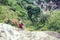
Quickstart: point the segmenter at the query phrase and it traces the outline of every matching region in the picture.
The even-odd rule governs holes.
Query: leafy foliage
[[[33,1],[40,1],[38,2],[44,1],[48,3],[50,0],[0,0],[0,22],[1,22],[5,23],[4,22],[8,20],[6,19],[11,19],[9,20],[13,19],[17,19],[19,23],[20,19],[20,17],[25,25],[23,26],[26,26],[27,29],[32,31],[33,30],[50,30],[60,32],[60,14],[59,10],[55,11],[56,12],[51,11],[46,13],[47,14],[43,14],[42,10],[37,6],[33,4]],[[50,13],[53,13],[51,15],[47,15]],[[51,1],[57,2],[59,1],[55,1],[53,0]],[[10,24],[12,24],[11,22]],[[15,26],[16,26],[16,25],[15,24]]]
[[[59,29],[60,31],[60,12],[58,11],[55,12],[54,11],[52,15],[51,15],[46,23],[44,28],[47,28],[47,30],[55,31],[60,32]],[[43,28],[43,30],[44,30],[44,29]]]
[[[29,19],[33,22],[36,22],[38,19],[37,18],[41,11],[39,7],[33,7],[29,6],[27,7]]]
[[[11,19],[13,18],[17,18],[18,17],[16,13],[16,12],[10,10],[9,7],[10,6],[2,6],[1,4],[0,9],[0,21],[1,23],[1,19],[4,23],[3,19],[4,20],[8,18]]]

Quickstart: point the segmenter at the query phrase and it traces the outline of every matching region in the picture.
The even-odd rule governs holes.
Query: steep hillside
[[[56,32],[60,32],[60,8],[59,8],[60,7],[59,4],[60,2],[58,0],[52,0],[51,2],[50,0],[0,0],[0,23],[7,23],[11,25],[13,25],[18,27],[19,21],[21,21],[22,20],[24,27],[26,27],[26,29],[33,31],[33,30],[39,30],[39,31],[43,31],[43,30],[46,31],[46,30],[50,30],[50,31],[56,31]],[[14,20],[16,21],[16,23],[13,23],[14,22]],[[13,19],[15,19],[13,20]],[[9,20],[9,21],[8,21]],[[17,24],[16,23],[17,23]]]

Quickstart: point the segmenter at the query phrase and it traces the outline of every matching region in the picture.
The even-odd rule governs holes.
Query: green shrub
[[[10,18],[8,19],[17,18],[18,17],[16,12],[13,11],[9,9],[9,6],[2,6],[1,4],[0,9],[0,23],[2,19],[3,21],[1,22],[4,22],[6,18],[7,19]]]
[[[0,0],[1,5],[2,4],[5,4],[5,6],[8,2],[8,0]]]
[[[51,16],[50,14],[50,17],[46,23],[45,27],[49,28],[48,29],[48,30],[60,32],[59,29],[60,31],[60,11],[58,10],[54,12],[53,12]]]

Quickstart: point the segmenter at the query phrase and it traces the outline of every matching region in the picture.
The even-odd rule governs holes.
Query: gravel
[[[59,33],[55,32],[45,31],[30,31],[22,30],[18,28],[15,28],[15,27],[8,24],[0,23],[0,40],[60,40],[60,36],[59,35],[58,37]],[[53,34],[55,35],[52,35]],[[56,35],[57,35],[57,36],[56,36]]]

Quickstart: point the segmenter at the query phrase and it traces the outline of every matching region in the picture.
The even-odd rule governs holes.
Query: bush
[[[11,10],[10,10],[8,6],[0,6],[0,22],[3,22],[7,19],[9,18],[10,19],[17,18],[18,17],[16,12],[15,12]],[[3,21],[1,21],[1,20],[2,20]]]
[[[41,11],[39,7],[35,7],[29,6],[27,7],[28,15],[29,19],[33,22],[39,21],[37,19],[38,15],[40,15]]]
[[[1,5],[2,4],[5,4],[5,6],[8,2],[8,0],[0,0]]]
[[[46,23],[45,26],[46,28],[47,26],[48,30],[60,32],[59,29],[60,31],[60,11],[56,11],[51,14],[53,15],[50,15],[50,17]]]

